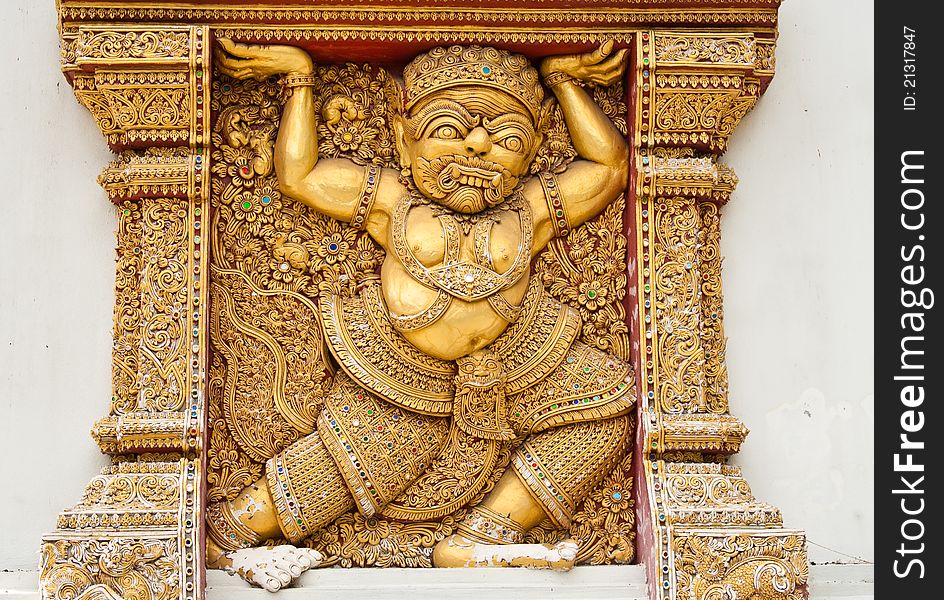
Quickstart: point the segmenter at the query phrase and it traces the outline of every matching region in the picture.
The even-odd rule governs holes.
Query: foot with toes
[[[251,584],[265,589],[270,592],[275,592],[289,585],[305,571],[319,566],[323,561],[322,555],[313,549],[299,548],[289,545],[271,547],[262,547],[239,550],[226,553],[225,558],[229,564],[221,565],[226,572],[237,575]]]

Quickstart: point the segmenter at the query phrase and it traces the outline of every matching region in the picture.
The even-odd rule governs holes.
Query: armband
[[[571,227],[565,211],[561,192],[556,175],[548,171],[541,171],[539,175],[551,219],[556,237],[562,237],[567,235],[570,231]]]
[[[351,219],[350,224],[355,230],[363,230],[366,225],[366,220],[374,203],[379,182],[381,169],[379,165],[371,164],[367,166],[364,181],[359,196],[358,203]]]

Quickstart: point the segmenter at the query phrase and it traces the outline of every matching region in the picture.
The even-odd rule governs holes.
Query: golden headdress
[[[460,85],[485,85],[510,94],[521,102],[528,110],[536,123],[542,113],[542,102],[544,94],[537,72],[525,56],[490,47],[456,45],[449,47],[438,47],[418,56],[404,69],[405,107],[408,110],[423,98],[439,90]]]

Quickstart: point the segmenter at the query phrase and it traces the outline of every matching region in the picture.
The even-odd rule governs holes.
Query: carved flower
[[[155,253],[148,257],[147,262],[152,268],[159,269],[165,269],[169,266],[169,261],[167,257],[162,254]]]
[[[350,244],[341,233],[332,233],[322,238],[322,239],[316,248],[318,256],[328,264],[332,265],[345,260],[350,249]]]
[[[273,222],[277,214],[281,211],[282,205],[281,201],[282,197],[279,189],[270,183],[266,183],[259,186],[255,189],[254,200],[261,208],[261,212],[266,218],[266,222]]]
[[[250,191],[244,191],[235,195],[232,205],[234,218],[250,223],[255,222],[261,213],[261,207],[258,202],[254,202],[254,194]]]
[[[363,141],[360,128],[352,126],[342,126],[335,130],[332,140],[335,146],[344,152],[355,151],[359,148]]]
[[[140,298],[139,294],[133,292],[135,288],[125,287],[119,294],[119,302],[125,310],[131,309],[135,309],[140,306]]]
[[[631,491],[621,484],[617,482],[605,488],[603,497],[600,504],[614,513],[619,513],[628,510],[631,505]]]
[[[258,81],[254,81],[255,85],[252,89],[252,92],[260,94],[263,98],[271,103],[271,99],[278,98],[281,94],[281,77],[277,75],[273,75],[263,80]],[[262,105],[266,102],[260,102],[254,97],[255,105]]]
[[[381,541],[389,538],[392,532],[389,522],[373,517],[365,518],[363,530],[359,533],[358,538],[368,546],[375,546],[379,545]]]
[[[605,304],[607,291],[605,286],[595,280],[590,280],[579,283],[579,293],[577,297],[578,302],[589,310],[593,311],[599,308]]]
[[[239,186],[248,187],[252,185],[256,174],[252,164],[254,157],[252,150],[247,147],[237,148],[225,147],[223,150],[226,161],[229,165],[227,171],[227,175],[232,178],[232,185]]]
[[[277,191],[271,185],[265,185],[253,191],[246,190],[234,195],[231,207],[234,219],[249,224],[251,232],[256,233],[263,224],[272,223],[281,209],[281,198]]]
[[[276,281],[286,284],[290,284],[297,277],[298,273],[292,266],[287,259],[281,260],[277,258],[273,258],[269,263],[269,267],[271,271],[271,277]]]
[[[222,80],[216,80],[213,82],[214,94],[220,101],[223,106],[234,104],[239,101],[240,95],[239,86],[228,78],[222,78]]]

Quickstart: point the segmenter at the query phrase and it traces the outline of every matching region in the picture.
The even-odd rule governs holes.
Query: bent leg
[[[438,543],[433,552],[433,562],[435,567],[468,567],[519,566],[568,570],[573,566],[577,548],[571,540],[553,544],[522,544],[525,533],[545,519],[545,512],[539,503],[535,501],[519,478],[509,469],[504,474],[496,486],[480,504],[472,509],[455,534]]]
[[[436,567],[521,566],[540,568],[568,569],[573,566],[577,551],[576,544],[569,539],[556,545],[521,544],[527,532],[548,517],[558,528],[569,528],[572,515],[580,501],[602,480],[624,454],[630,442],[630,419],[624,416],[605,420],[563,426],[529,437],[514,454],[512,463],[496,486],[479,505],[473,508],[454,534],[437,544],[432,558]]]
[[[354,500],[341,475],[319,436],[316,432],[300,440],[267,463],[265,476],[242,490],[233,501],[214,503],[207,508],[207,563],[209,567],[226,570],[270,591],[274,591],[288,584],[306,570],[319,565],[323,557],[316,551],[287,545],[270,548],[260,547],[268,539],[283,537],[295,544],[354,507]]]

